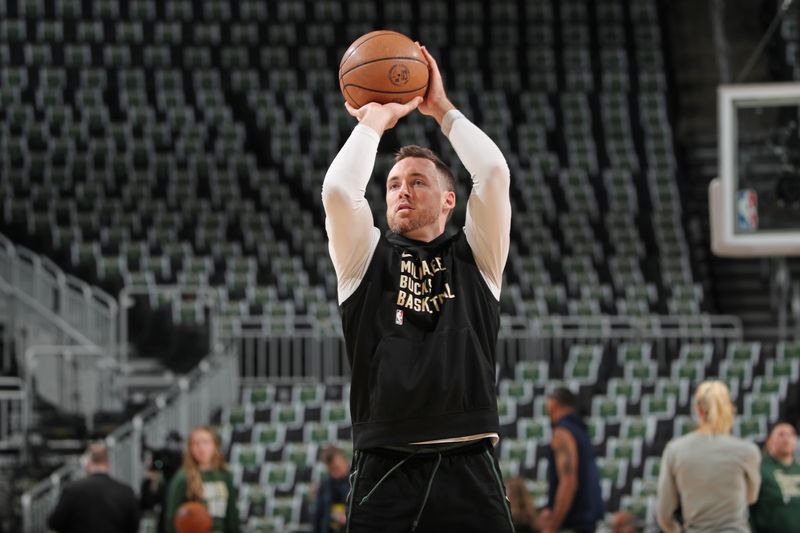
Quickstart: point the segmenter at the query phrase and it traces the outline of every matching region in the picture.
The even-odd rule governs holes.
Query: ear
[[[448,209],[453,209],[456,204],[456,199],[455,192],[451,191],[445,191],[443,201],[443,208]]]

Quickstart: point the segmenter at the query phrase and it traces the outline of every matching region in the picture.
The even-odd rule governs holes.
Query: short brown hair
[[[89,464],[101,466],[109,464],[109,458],[107,446],[101,442],[96,442],[89,445],[86,456]]]
[[[320,453],[320,459],[326,466],[331,464],[335,459],[338,456],[345,458],[344,452],[340,449],[334,445],[327,445]]]
[[[442,178],[441,182],[447,191],[455,192],[456,184],[455,176],[452,171],[441,159],[435,152],[427,148],[416,145],[407,145],[400,148],[395,155],[394,162],[396,163],[406,158],[413,157],[426,159],[432,161],[439,172],[440,177]]]

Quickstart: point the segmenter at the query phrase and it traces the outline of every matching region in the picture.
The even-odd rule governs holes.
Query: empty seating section
[[[459,2],[452,14],[444,1],[426,2],[418,10],[407,0],[384,3],[287,0],[274,2],[201,0],[172,2],[103,0],[88,6],[76,0],[49,3],[8,1],[0,27],[0,74],[2,174],[1,178],[3,229],[51,255],[79,274],[116,292],[125,284],[144,288],[157,285],[214,286],[228,317],[239,311],[268,316],[275,323],[302,315],[328,321],[335,301],[335,276],[327,258],[319,191],[325,169],[354,123],[343,108],[335,74],[341,52],[359,33],[381,26],[408,32],[428,44],[439,57],[453,100],[495,139],[507,155],[513,174],[514,220],[502,311],[515,316],[693,314],[705,312],[702,288],[694,283],[682,227],[656,2],[517,1]],[[397,141],[430,145],[463,172],[454,153],[430,121],[414,115],[397,130]],[[377,179],[367,192],[382,225],[382,186]],[[252,286],[278,287],[276,298],[253,300]],[[379,154],[378,174],[389,167],[389,154]],[[161,305],[184,305],[167,296]]]

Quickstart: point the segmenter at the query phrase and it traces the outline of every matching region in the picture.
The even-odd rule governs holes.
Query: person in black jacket
[[[106,445],[99,443],[89,445],[85,464],[86,477],[68,484],[63,489],[58,502],[48,519],[49,528],[60,533],[83,533],[92,532],[115,533],[137,533],[139,525],[139,508],[138,501],[131,487],[113,479],[109,475],[110,464]]]
[[[495,350],[500,318],[499,298],[510,238],[510,174],[506,160],[496,144],[454,107],[447,97],[437,63],[425,47],[420,48],[429,65],[430,81],[427,95],[404,104],[367,103],[358,109],[345,105],[359,122],[327,171],[322,190],[330,252],[336,273],[345,344],[352,373],[350,401],[354,449],[347,523],[348,531],[512,532],[513,526],[493,445],[500,440],[495,386]],[[467,203],[464,227],[456,232],[445,231],[456,202],[455,174],[433,151],[419,146],[401,147],[386,181],[386,214],[389,230],[384,236],[376,227],[365,194],[382,134],[415,109],[435,120],[471,176],[472,188]]]

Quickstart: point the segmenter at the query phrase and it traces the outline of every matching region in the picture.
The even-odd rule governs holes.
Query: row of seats
[[[699,377],[656,376],[651,379],[619,375],[624,365],[647,362],[660,366],[649,343],[628,343],[613,348],[599,344],[580,344],[571,346],[563,370],[546,361],[522,361],[514,369],[513,376],[500,379],[498,387],[501,439],[498,450],[503,476],[523,475],[528,479],[530,493],[540,505],[546,496],[547,449],[552,429],[545,408],[546,392],[563,381],[579,392],[591,438],[597,452],[604,497],[610,509],[626,508],[650,523],[661,451],[668,440],[693,430],[696,422],[691,412],[691,393],[700,380],[713,377],[728,382],[738,413],[732,434],[763,443],[769,424],[785,414],[794,402],[789,394],[799,383],[800,343],[782,342],[773,347],[754,342],[729,342],[719,348],[707,343],[683,343],[666,362],[669,369],[682,362],[709,370]],[[240,404],[221,413],[215,422],[220,429],[236,479],[243,484],[240,506],[243,519],[263,518],[273,512],[257,502],[272,498],[288,508],[293,500],[292,513],[285,509],[281,515],[288,523],[309,512],[308,492],[326,471],[317,459],[321,448],[332,441],[351,454],[349,407],[350,383],[270,383],[243,387]],[[723,369],[734,363],[752,365],[753,376],[727,376]],[[585,364],[595,370],[576,376],[576,368]]]
[[[4,113],[13,118],[0,133],[0,144],[9,154],[1,181],[4,221],[67,262],[76,271],[107,287],[160,284],[209,285],[222,289],[227,314],[242,311],[280,315],[330,309],[295,295],[292,287],[307,287],[335,302],[335,279],[326,252],[318,189],[327,164],[353,124],[343,109],[325,43],[295,43],[290,31],[271,31],[280,25],[290,29],[296,13],[326,12],[326,22],[355,11],[369,21],[373,15],[410,25],[401,1],[393,8],[362,1],[357,6],[294,1],[256,9],[249,3],[188,3],[161,16],[162,6],[108,7],[56,21],[36,22],[9,6],[0,39],[13,61],[2,70]],[[563,314],[694,314],[706,310],[701,287],[694,283],[680,221],[656,9],[652,3],[588,5],[582,2],[542,3],[502,2],[489,7],[470,1],[458,20],[493,20],[485,27],[475,24],[446,25],[437,47],[458,38],[450,29],[467,36],[470,42],[445,53],[443,63],[452,97],[505,149],[512,169],[515,210],[512,247],[503,299],[504,313],[533,317]],[[455,155],[430,122],[411,116],[397,133],[403,142],[430,143],[455,163]],[[268,309],[248,297],[249,286],[277,286],[279,303]],[[118,42],[100,47],[70,41],[90,28],[114,35]],[[58,45],[70,54],[51,54],[52,66],[26,62],[34,52]],[[374,206],[382,205],[382,186],[372,183],[367,194]],[[195,303],[174,318],[203,319]],[[649,219],[636,211],[649,200],[657,208]],[[492,38],[485,52],[479,44],[501,27],[505,40]],[[269,147],[267,155],[250,155],[252,144]],[[384,172],[391,160],[381,153],[376,173]],[[232,255],[249,265],[244,271],[226,260]],[[212,21],[203,20],[208,9],[224,11]],[[434,2],[423,10],[446,10],[444,3]],[[345,45],[340,30],[330,30],[336,42]],[[634,136],[640,129],[648,132],[643,145]],[[524,32],[514,22],[532,17]],[[247,22],[236,19],[240,9],[251,15]],[[270,207],[285,202],[290,208],[278,212]],[[382,224],[383,215],[377,206],[375,220]],[[153,8],[159,21],[148,25]],[[420,35],[433,28],[420,23]],[[56,196],[52,184],[65,184]],[[530,80],[513,79],[528,71]]]

